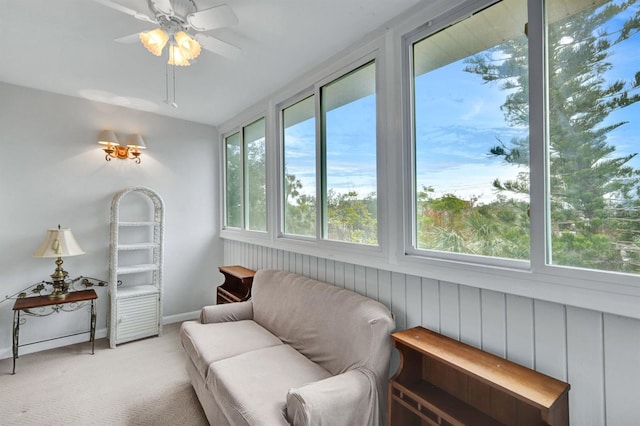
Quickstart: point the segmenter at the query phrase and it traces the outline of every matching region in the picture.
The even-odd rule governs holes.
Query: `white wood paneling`
[[[422,299],[421,278],[411,275],[406,277],[406,303],[405,307],[406,315],[406,327],[409,328],[423,324],[422,323],[422,310],[421,297]]]
[[[391,311],[394,313],[396,321],[396,330],[402,330],[407,328],[406,305],[406,276],[400,273],[392,272],[391,275]]]
[[[444,282],[440,282],[440,333],[455,339],[459,339],[460,333],[460,315],[459,311],[460,307],[459,300],[459,286],[455,284]]]
[[[481,336],[482,328],[482,323],[480,289],[467,286],[459,286],[459,295],[460,307],[459,311],[460,323],[460,340],[465,343],[472,345],[476,347],[481,347],[482,340]]]
[[[572,385],[569,394],[569,401],[571,409],[571,421],[577,425],[596,426],[605,424],[604,399],[604,343],[602,314],[597,312],[579,308],[567,307],[567,358],[568,382]]]
[[[481,330],[482,341],[481,348],[486,351],[502,357],[506,357],[506,295],[502,293],[481,289],[482,319],[482,332]]]
[[[540,301],[534,301],[534,317],[535,321],[534,328],[535,369],[552,377],[565,381],[567,380],[566,361],[566,325],[565,306],[553,303]],[[549,350],[549,348],[554,348],[554,350]]]
[[[440,286],[437,280],[426,278],[422,278],[422,326],[435,331],[440,332],[441,328],[440,323]]]
[[[522,365],[533,368],[534,364],[533,312],[533,300],[519,296],[507,295],[506,313],[507,317],[507,358]]]
[[[640,373],[640,321],[614,315],[604,315],[605,396],[606,416],[607,425],[627,425],[638,424],[639,396],[638,388]],[[635,423],[630,423],[633,418]]]
[[[364,294],[389,306],[396,318],[396,329],[400,330],[419,325],[435,330],[570,383],[570,418],[573,425],[600,425],[621,426],[637,424],[637,397],[636,384],[640,382],[640,321],[594,311],[483,289],[411,275],[261,247],[239,242],[225,241],[225,262],[253,268],[270,267],[301,273]],[[396,370],[399,360],[395,352],[392,356],[391,373]]]
[[[388,271],[380,270],[377,271],[378,275],[378,300],[386,306],[392,311],[392,298],[391,273]]]

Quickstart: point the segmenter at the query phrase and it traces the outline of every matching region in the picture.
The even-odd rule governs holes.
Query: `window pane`
[[[637,2],[610,1],[606,2],[547,0],[547,57],[549,69],[547,87],[548,115],[548,160],[551,249],[550,262],[554,264],[612,271],[640,273],[640,240],[639,189],[640,160],[636,157],[640,144],[640,94],[638,88],[640,81],[640,39],[637,22],[640,10]],[[567,13],[566,2],[572,7]]]
[[[242,192],[242,173],[241,142],[240,133],[235,133],[225,139],[225,147],[226,163],[225,170],[226,190],[225,194],[226,210],[226,226],[239,228],[242,226],[241,222],[242,208],[241,204]]]
[[[414,158],[415,244],[417,248],[514,259],[528,259],[530,249],[528,208],[529,198],[528,129],[528,52],[524,26],[527,21],[526,0],[504,0],[413,45]]]
[[[321,92],[324,136],[324,218],[328,222],[324,224],[324,238],[335,240],[377,245],[376,113],[375,72],[375,63],[370,63],[323,87]]]
[[[246,167],[245,173],[246,185],[245,183],[246,196],[245,200],[247,208],[247,218],[246,229],[258,231],[266,231],[266,179],[265,156],[265,120],[262,118],[244,128],[245,163]]]
[[[284,174],[283,178],[284,198],[284,233],[295,235],[314,237],[316,232],[316,143],[315,96],[311,96],[282,110],[284,157]]]

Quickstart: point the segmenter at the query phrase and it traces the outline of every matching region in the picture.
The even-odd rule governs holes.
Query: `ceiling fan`
[[[115,39],[122,43],[132,43],[138,40],[153,54],[157,56],[161,55],[164,47],[168,44],[169,57],[168,65],[186,66],[190,65],[189,60],[194,59],[200,54],[201,48],[228,58],[236,58],[240,52],[240,48],[209,35],[203,34],[202,32],[224,27],[232,26],[238,24],[238,18],[228,5],[224,4],[204,9],[199,9],[194,0],[147,0],[149,9],[153,16],[138,11],[111,0],[93,0],[98,3],[146,22],[157,24],[158,28],[151,31],[133,34]]]

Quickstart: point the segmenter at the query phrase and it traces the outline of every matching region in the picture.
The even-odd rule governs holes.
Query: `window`
[[[639,208],[640,160],[635,156],[640,147],[640,90],[640,64],[637,53],[640,48],[637,20],[640,15],[640,7],[636,2],[612,1],[581,2],[572,0],[570,13],[566,13],[566,1],[548,0],[546,4],[546,18],[548,79],[546,83],[547,109],[547,174],[550,188],[547,195],[550,247],[548,262],[552,264],[610,271],[640,273],[640,225]]]
[[[225,155],[226,159],[225,176],[226,187],[225,189],[226,211],[226,226],[231,227],[238,228],[242,227],[242,205],[241,201],[242,193],[242,159],[241,140],[240,133],[237,132],[225,139]]]
[[[323,212],[324,222],[323,235],[325,239],[370,244],[377,244],[377,224],[376,103],[375,63],[371,62],[321,88],[323,141],[322,148],[324,164],[323,171]]]
[[[265,120],[262,118],[244,128],[245,158],[245,177],[246,183],[245,188],[247,211],[247,221],[246,228],[250,230],[261,231],[267,231],[266,216],[266,177],[265,154]]]
[[[283,109],[281,113],[283,153],[283,231],[285,235],[322,238],[328,240],[374,245],[378,244],[377,209],[377,184],[376,91],[375,62],[370,62],[319,88],[316,93]],[[321,211],[317,212],[316,193],[321,193]],[[320,135],[316,135],[316,117],[320,117]],[[316,111],[316,97],[320,98],[320,113]],[[316,161],[316,152],[321,152],[321,162]],[[316,225],[319,219],[322,226]]]
[[[265,119],[261,118],[229,136],[225,138],[225,211],[226,227],[262,231],[267,231],[266,194],[265,136]]]
[[[467,19],[415,42],[411,45],[413,121],[413,247],[416,249],[528,260],[530,248],[529,209],[528,116],[528,56],[527,39],[524,30],[527,19],[527,0],[504,0],[471,16]]]
[[[316,143],[315,96],[312,95],[282,110],[284,176],[283,213],[283,230],[285,234],[312,237],[316,237]]]

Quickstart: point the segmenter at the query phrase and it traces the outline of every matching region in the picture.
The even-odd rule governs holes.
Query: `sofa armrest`
[[[249,299],[248,301],[207,306],[202,309],[200,315],[200,322],[204,324],[209,323],[236,321],[252,319],[253,317],[253,310],[252,303]]]
[[[294,389],[290,389],[287,395],[287,417],[294,426],[349,425],[365,425],[376,426],[380,424],[379,402],[375,378],[372,372],[364,369],[355,369],[338,375]]]

